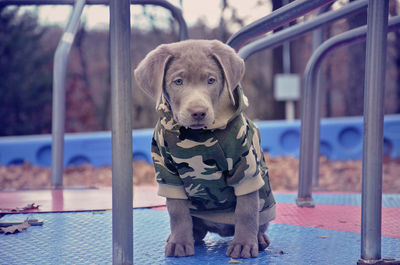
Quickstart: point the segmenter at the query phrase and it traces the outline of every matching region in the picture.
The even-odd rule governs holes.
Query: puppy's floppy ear
[[[220,64],[224,73],[229,93],[230,98],[233,105],[235,105],[235,100],[233,95],[233,91],[239,83],[243,77],[245,70],[245,65],[243,59],[238,56],[234,49],[227,45],[219,41],[213,40],[211,46],[211,52]]]
[[[147,56],[142,60],[134,71],[134,75],[137,82],[140,88],[153,98],[156,97],[157,100],[156,107],[158,106],[160,102],[163,85],[163,81],[165,72],[165,68],[167,63],[172,56],[172,55],[166,45],[160,45],[154,50],[147,54]]]

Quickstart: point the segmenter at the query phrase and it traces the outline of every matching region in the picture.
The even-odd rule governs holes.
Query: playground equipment
[[[239,51],[239,55],[246,58],[251,54],[262,49],[268,48],[288,40],[340,17],[356,11],[368,5],[368,20],[366,78],[364,106],[365,112],[363,147],[363,185],[361,258],[359,263],[363,264],[371,260],[381,260],[381,228],[382,160],[383,126],[383,98],[384,90],[380,88],[384,82],[385,73],[386,41],[388,14],[388,1],[357,1],[341,9],[323,14],[308,22],[294,26],[271,36],[264,37],[245,46]],[[310,207],[314,205],[312,199],[312,181],[318,174],[319,142],[319,107],[320,95],[319,90],[309,91],[312,87],[316,88],[316,82],[310,83],[310,77],[313,81],[316,72],[307,75],[306,83],[302,97],[302,126],[300,152],[299,194],[297,200],[298,205]],[[348,32],[346,36],[349,40],[354,32]],[[379,70],[374,72],[373,67]],[[331,43],[335,42],[334,38]]]
[[[368,6],[367,45],[367,54],[366,69],[364,134],[362,212],[361,253],[359,264],[399,264],[399,261],[381,259],[381,248],[382,156],[383,128],[383,114],[382,107],[383,89],[379,89],[385,75],[386,36],[388,28],[388,0],[359,0],[347,5],[340,9],[322,14],[310,21],[290,27],[275,34],[250,42],[253,38],[289,22],[304,14],[322,6],[331,4],[334,0],[297,0],[244,28],[232,37],[228,42],[245,59],[255,52],[278,45],[295,37],[350,14]],[[131,181],[132,167],[131,159],[132,149],[131,124],[125,122],[130,119],[130,92],[131,74],[126,72],[130,67],[129,47],[130,43],[130,23],[129,2],[110,0],[110,28],[112,59],[111,73],[112,81],[112,111],[113,127],[112,131],[113,149],[113,264],[133,264],[132,213],[132,185]],[[313,206],[311,192],[313,176],[318,172],[319,138],[319,118],[318,114],[319,98],[318,89],[313,93],[306,87],[302,96],[303,101],[300,161],[299,191],[297,201],[299,206]],[[85,3],[83,0],[78,0],[75,5],[70,29],[63,39],[66,51],[73,39],[74,26]],[[53,157],[52,172],[56,172],[52,178],[54,187],[63,185],[59,178],[62,168],[62,160]],[[63,131],[62,125],[57,125],[60,129],[54,139],[53,153],[63,154],[63,138],[57,138]],[[12,1],[0,0],[0,5],[17,4],[37,4],[43,1]],[[361,29],[341,36],[343,42],[343,38],[357,38],[354,34],[360,34]],[[108,4],[108,1],[87,0],[85,4]],[[61,2],[72,5],[73,1],[45,1],[50,2]],[[311,81],[315,75],[315,71],[310,71]],[[390,25],[398,24],[398,17]],[[329,41],[340,43],[340,38]],[[61,163],[57,168],[54,163]],[[147,1],[136,1],[142,4]],[[303,102],[317,102],[312,104]]]

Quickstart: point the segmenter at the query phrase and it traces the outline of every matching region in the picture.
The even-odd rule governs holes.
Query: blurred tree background
[[[40,24],[37,16],[31,12],[21,12],[15,7],[0,8],[0,136],[51,133],[52,66],[54,53],[63,30],[60,26]],[[67,95],[66,132],[110,130],[110,116],[109,35],[108,30],[87,28],[84,20],[76,36],[69,60],[67,75]],[[324,88],[324,98],[321,112],[323,117],[330,117],[362,115],[363,95],[365,44],[357,44],[334,52],[325,61],[322,68],[322,84]],[[246,74],[242,84],[251,103],[247,111],[251,118],[261,120],[284,119],[284,106],[282,102],[275,101],[273,95],[273,79],[275,74],[282,73],[282,47],[271,49],[250,57],[246,62]],[[144,7],[141,19],[146,19],[151,27],[145,29],[132,26],[132,70],[148,52],[160,44],[178,41],[178,26],[171,17],[161,28],[154,14]],[[201,18],[189,28],[189,37],[193,39],[218,39],[224,42],[239,28],[245,26],[245,20],[229,0],[221,0],[219,24],[211,29]],[[386,78],[385,114],[400,113],[400,32],[388,34],[387,80]],[[133,128],[146,128],[153,127],[157,119],[153,101],[139,89],[134,80],[132,84],[134,105],[133,116]],[[308,33],[290,42],[291,58],[291,72],[302,75],[308,59],[312,53],[312,33]],[[323,27],[324,40],[352,28],[366,24],[366,11]],[[283,6],[281,0],[259,0],[253,2],[254,8],[269,5],[273,11]],[[400,5],[398,0],[390,0],[390,16],[398,15]],[[317,10],[292,23],[301,23],[318,15]],[[335,8],[355,0],[342,0],[335,4]],[[300,104],[296,103],[296,118],[300,115]]]

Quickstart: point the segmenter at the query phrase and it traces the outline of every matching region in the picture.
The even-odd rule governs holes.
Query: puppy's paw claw
[[[259,250],[263,250],[267,248],[270,244],[270,241],[267,235],[261,232],[259,232],[257,238],[258,236],[258,246]]]
[[[181,257],[190,256],[194,255],[194,248],[193,244],[187,243],[188,244],[183,244],[168,242],[165,248],[165,255],[169,257]]]
[[[246,244],[232,243],[228,248],[225,256],[229,256],[233,258],[254,258],[258,256],[258,245],[256,244]]]

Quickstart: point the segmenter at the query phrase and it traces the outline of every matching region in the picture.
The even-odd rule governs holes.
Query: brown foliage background
[[[361,192],[361,186],[362,166],[361,161],[331,161],[321,156],[319,168],[319,190],[329,191],[352,192]],[[27,163],[17,166],[13,165],[6,167],[0,165],[0,190],[21,189],[29,189],[50,188],[50,169],[39,167]],[[291,157],[278,157],[272,158],[266,155],[266,160],[268,165],[271,184],[274,191],[297,191],[298,183],[298,159]],[[64,186],[68,187],[75,186],[98,187],[110,187],[112,182],[111,166],[96,168],[88,164],[79,166],[66,168],[64,172]],[[382,188],[384,193],[400,193],[400,180],[399,176],[400,168],[400,159],[395,160],[385,159],[383,166],[383,184]],[[140,161],[133,162],[133,184],[139,186],[156,185],[153,165]]]
[[[110,129],[110,113],[109,34],[107,29],[90,29],[83,23],[77,34],[69,57],[67,75],[67,95],[66,128],[67,132],[101,131]],[[323,97],[321,113],[323,117],[329,117],[362,115],[364,62],[365,44],[358,44],[334,51],[324,62],[321,71],[321,83]],[[282,73],[282,48],[278,47],[274,49],[262,51],[250,57],[246,62],[246,73],[242,84],[250,102],[247,112],[251,119],[262,120],[284,119],[283,103],[275,101],[273,95],[274,74]],[[23,97],[24,91],[16,93],[13,97],[20,99],[12,103],[3,96],[3,115],[8,124],[2,124],[3,128],[15,127],[15,129],[0,129],[0,135],[37,134],[50,132],[51,116],[51,100],[29,102],[29,98]],[[29,62],[30,56],[18,56],[18,49],[13,57],[16,68],[9,68],[6,63],[0,70],[7,78],[0,83],[0,91],[10,91],[11,87],[27,87],[31,90],[38,90],[35,94],[49,97],[51,93],[52,56],[63,31],[59,26],[46,26],[38,24],[34,14],[24,19],[31,24],[36,20],[35,31],[41,31],[37,42],[37,54],[43,54],[43,59],[47,58],[43,68],[49,73],[42,78],[51,78],[46,84],[38,87],[29,87],[30,79],[17,77],[19,67]],[[142,18],[148,20],[150,27],[145,29],[132,27],[131,61],[133,70],[149,51],[161,44],[178,41],[178,31],[176,22],[171,18],[165,22],[163,28],[159,28],[152,14],[144,11]],[[389,33],[388,46],[385,106],[385,114],[400,113],[400,33]],[[244,18],[239,17],[237,11],[228,0],[222,1],[220,23],[214,28],[209,28],[201,19],[189,28],[189,39],[218,39],[224,42],[233,34],[232,29],[244,26]],[[132,78],[133,110],[133,128],[152,128],[157,120],[157,114],[154,110],[154,102],[137,87],[136,82]],[[291,58],[291,72],[302,75],[312,51],[312,33],[307,33],[290,42]],[[366,12],[362,12],[354,16],[340,20],[323,28],[324,40],[354,27],[363,25],[366,21]],[[20,28],[6,28],[7,34],[0,36],[5,44],[8,37],[14,34],[26,34]],[[259,0],[256,5],[271,5],[273,10],[281,7],[282,1]],[[390,1],[390,13],[392,17],[398,14],[399,5],[398,1]],[[291,23],[302,23],[316,16],[318,12],[313,12]],[[37,126],[20,126],[27,121],[41,121]],[[31,76],[36,69],[32,67],[22,73],[26,76]],[[300,105],[297,101],[296,117],[299,117]],[[32,41],[21,41],[21,45],[31,45]],[[0,49],[1,56],[6,55],[8,49]],[[13,22],[22,20],[21,15],[17,15]],[[346,4],[346,1],[342,1],[337,5]],[[1,12],[0,17],[5,15]]]

